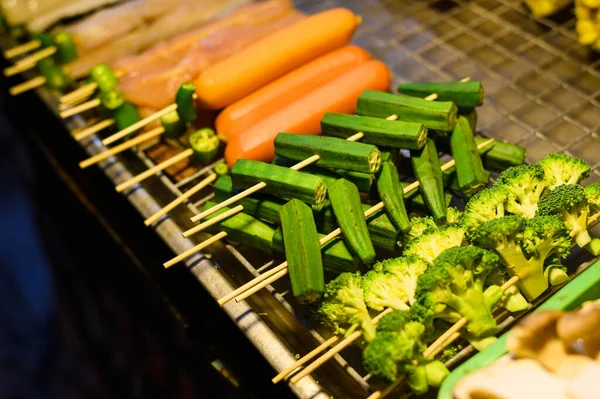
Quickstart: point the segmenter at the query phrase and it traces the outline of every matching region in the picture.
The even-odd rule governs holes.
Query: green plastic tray
[[[586,301],[595,300],[600,298],[600,260],[589,267],[558,291],[544,303],[533,312],[536,312],[553,309],[567,310],[572,310],[577,308]],[[507,353],[505,342],[509,333],[507,332],[493,345],[484,351],[477,354],[454,370],[447,379],[443,382],[438,395],[438,399],[453,399],[453,391],[454,387],[459,380],[468,374],[479,369],[489,365]]]

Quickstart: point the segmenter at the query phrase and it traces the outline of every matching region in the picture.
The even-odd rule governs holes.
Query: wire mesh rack
[[[468,76],[482,82],[486,91],[486,104],[478,110],[478,131],[486,136],[519,144],[527,149],[527,162],[535,162],[550,152],[565,152],[582,158],[592,165],[591,181],[600,181],[600,141],[596,135],[600,124],[600,59],[591,51],[579,45],[574,30],[574,16],[568,11],[552,18],[535,20],[518,0],[453,1],[439,0],[297,0],[296,5],[300,10],[311,13],[338,6],[348,7],[363,17],[363,23],[353,41],[387,64],[394,73],[394,85],[403,81],[457,80]],[[306,310],[289,295],[289,282],[284,278],[249,298],[245,303],[230,302],[224,308],[277,370],[281,371],[291,365],[297,356],[308,353],[328,337],[329,332],[312,325],[302,317]],[[235,243],[219,242],[186,260],[187,268],[217,299],[280,262],[254,250]],[[361,365],[359,348],[349,347],[309,377],[291,387],[301,398],[335,397],[364,398],[372,388]],[[166,173],[160,173],[125,191],[127,197],[144,217],[148,217],[196,184],[210,173],[211,165],[182,180],[176,181]],[[192,227],[189,217],[198,213],[203,203],[212,198],[211,188],[205,188],[151,226],[178,254],[209,237],[205,232],[184,240],[180,233]],[[117,184],[155,165],[143,150],[138,149],[100,163],[106,174]],[[81,142],[89,153],[96,153],[103,150],[100,140],[93,137]],[[77,117],[69,122],[70,129],[83,126],[86,121]],[[46,100],[56,109],[56,99],[50,99],[46,92]],[[509,317],[501,326],[507,327],[513,319]],[[465,357],[471,352],[468,348],[460,356]]]

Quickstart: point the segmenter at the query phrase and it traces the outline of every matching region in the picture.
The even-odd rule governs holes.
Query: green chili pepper
[[[214,167],[214,171],[218,176],[226,175],[229,173],[229,169],[228,165],[224,162],[218,162]]]
[[[187,127],[185,122],[181,119],[176,111],[173,111],[163,116],[160,120],[162,127],[165,129],[164,136],[168,138],[177,138],[181,136],[185,133]]]
[[[204,164],[211,162],[216,157],[218,150],[220,141],[213,129],[207,128],[203,128],[191,134],[189,138],[189,142],[194,154],[195,159]]]
[[[54,45],[54,41],[53,38],[49,35],[43,32],[39,32],[31,35],[33,39],[38,40],[41,42],[41,46],[39,47],[44,48],[49,47]]]
[[[72,62],[78,58],[77,48],[74,42],[71,34],[65,31],[59,31],[53,35],[54,44],[57,50],[56,57],[57,62],[61,64]]]
[[[197,118],[197,113],[195,108],[194,99],[194,95],[196,90],[196,86],[192,83],[183,83],[179,89],[176,95],[175,103],[177,104],[177,112],[182,120],[187,123],[193,123]]]
[[[70,83],[70,79],[60,66],[55,63],[53,57],[47,57],[37,62],[36,66],[41,75],[45,77],[47,86],[53,89],[58,90],[62,90]]]
[[[136,106],[130,102],[125,101],[115,112],[114,117],[116,126],[119,131],[124,129],[132,125],[137,122],[141,119]]]
[[[125,103],[125,98],[123,92],[119,90],[112,90],[106,91],[100,93],[97,97],[101,100],[101,104],[104,109],[110,112],[116,110],[120,107]]]
[[[118,80],[111,69],[107,65],[103,64],[96,64],[92,69],[90,73],[91,78],[98,84],[100,91],[109,91],[118,85]]]

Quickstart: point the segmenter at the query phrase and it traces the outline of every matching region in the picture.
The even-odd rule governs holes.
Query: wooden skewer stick
[[[263,188],[266,187],[266,183],[262,182],[247,189],[219,204],[191,218],[193,222],[199,221],[215,212],[236,202],[241,199],[246,197]],[[317,155],[314,155],[290,167],[290,169],[297,170],[301,169],[319,160],[321,156]],[[359,132],[345,140],[350,141],[354,141],[358,140],[364,136],[363,132]],[[396,120],[398,115],[393,115],[387,118],[389,120]]]
[[[116,186],[116,191],[121,192],[130,187],[175,164],[193,155],[193,150],[189,148],[174,156],[169,159],[162,162],[154,166],[132,178]]]
[[[142,128],[148,124],[177,109],[177,104],[172,104],[159,111],[145,118],[122,130],[110,136],[102,141],[103,145],[108,145]]]
[[[154,223],[173,209],[214,181],[217,177],[216,173],[211,173],[210,175],[193,187],[188,190],[180,196],[178,197],[159,211],[144,221],[145,225],[149,226]]]
[[[84,97],[88,97],[95,91],[98,86],[96,82],[91,82],[78,88],[71,92],[64,95],[59,98],[59,103],[70,103],[80,98]]]
[[[43,76],[38,76],[27,81],[20,84],[14,86],[9,89],[9,93],[13,96],[18,95],[30,90],[43,86],[46,82],[46,78]]]
[[[183,233],[183,237],[186,238],[215,224],[234,215],[239,212],[242,212],[244,208],[242,205],[237,205],[236,207],[232,208],[225,212],[214,217]]]
[[[83,97],[82,98],[78,98],[73,100],[72,102],[66,103],[59,103],[57,107],[60,112],[67,110],[84,102],[88,98]]]
[[[115,123],[115,119],[106,119],[78,132],[72,134],[73,138],[77,141],[79,141],[83,139],[93,135],[106,128],[111,126]]]
[[[279,278],[284,276],[287,272],[281,264],[278,268],[277,276],[273,275],[267,276],[263,274],[233,292],[242,292],[241,294],[235,297],[236,302],[239,302],[250,296],[275,281]],[[341,229],[339,227],[321,239],[321,246],[341,234]],[[365,212],[365,218],[382,209],[383,209],[384,205],[382,201]],[[419,187],[420,183],[416,181],[403,189],[403,193],[407,194]],[[455,165],[455,161],[451,160],[440,167],[442,171],[446,171]],[[482,143],[478,146],[478,150],[484,148],[493,143],[494,139],[490,139]],[[225,299],[230,300],[230,294],[218,301],[220,305],[226,303]],[[244,287],[249,287],[253,287],[246,291],[241,289]]]
[[[300,366],[304,364],[309,361],[324,350],[339,340],[341,336],[335,335],[323,343],[303,357],[299,359],[291,366],[285,370],[281,372],[275,377],[271,380],[274,384],[280,382]],[[388,308],[379,315],[372,319],[372,322],[375,324],[385,315],[393,310]]]
[[[96,107],[101,104],[101,99],[93,99],[68,109],[59,113],[60,117],[64,119],[77,114],[91,109]]]
[[[291,383],[295,383],[305,376],[311,373],[342,350],[349,346],[362,335],[362,330],[359,329],[344,339],[338,344],[325,353],[325,354],[309,365],[289,380]],[[375,325],[379,322],[381,318],[393,311],[391,308],[387,308],[378,315],[372,319],[372,323]]]
[[[19,45],[5,51],[3,56],[7,59],[13,58],[26,53],[34,50],[40,47],[42,44],[40,40],[35,39],[26,43]]]
[[[468,320],[463,317],[442,335],[431,345],[427,348],[423,354],[425,358],[432,356],[432,354],[450,343],[449,339],[457,333],[462,328],[467,324]],[[295,383],[311,373],[323,364],[337,353],[338,353],[353,342],[353,340],[342,345],[342,343],[348,339],[346,339],[333,348],[326,354],[312,363],[296,375],[290,380],[291,383]],[[520,280],[518,276],[514,276],[501,286],[503,292]],[[359,337],[362,333],[362,331],[357,331]],[[382,313],[376,317],[382,316]]]
[[[211,238],[184,252],[178,256],[169,261],[164,263],[164,268],[168,268],[178,263],[184,259],[198,252],[225,237],[228,234],[225,232],[220,232]]]
[[[4,69],[4,75],[8,77],[12,76],[25,71],[34,67],[35,67],[37,62],[52,55],[57,52],[55,46],[51,46],[37,52],[23,59],[18,61],[14,66],[8,67]]]
[[[106,151],[95,155],[79,163],[80,168],[86,168],[97,163],[115,155],[128,149],[134,146],[142,143],[148,140],[158,136],[164,133],[164,128],[160,126],[136,137],[126,142],[120,144],[115,147],[110,149]]]

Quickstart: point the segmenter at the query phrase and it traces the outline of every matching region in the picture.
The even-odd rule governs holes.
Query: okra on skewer
[[[456,175],[461,192],[468,198],[472,196],[475,192],[479,191],[487,187],[489,180],[489,173],[485,170],[474,139],[469,122],[465,117],[460,116],[454,129],[450,137],[450,144],[453,157],[456,161]]]
[[[435,220],[439,222],[444,222],[446,218],[446,207],[444,193],[442,170],[440,166],[437,150],[434,141],[428,138],[426,146],[419,153],[411,154],[411,159],[416,179],[421,182],[420,189],[422,195]]]
[[[477,81],[455,81],[457,82],[403,83],[398,86],[397,91],[408,96],[425,98],[432,93],[436,93],[440,102],[448,101],[452,102],[459,108],[473,108],[479,106],[483,103],[483,88],[481,82]]]
[[[280,265],[272,269],[242,286],[218,301],[218,303],[222,306],[234,298],[238,302],[243,300],[287,274],[287,263],[285,262]],[[364,212],[364,218],[368,217],[378,211],[384,209],[384,202],[380,202]],[[322,244],[340,235],[343,231],[339,228],[330,233],[322,240]],[[420,185],[418,180],[405,187],[403,191],[405,195],[410,192],[417,189]],[[447,170],[455,165],[454,159],[441,166],[441,171]],[[486,142],[479,145],[479,149],[484,148],[494,142],[492,138]]]

